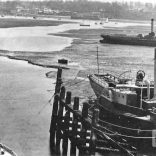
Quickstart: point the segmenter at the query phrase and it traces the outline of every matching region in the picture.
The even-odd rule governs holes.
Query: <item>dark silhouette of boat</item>
[[[68,60],[63,58],[64,59],[58,59],[58,63],[63,64],[68,64]]]
[[[129,45],[134,45],[149,46],[154,46],[155,48],[156,44],[156,39],[155,34],[153,28],[154,30],[154,19],[151,19],[151,32],[147,35],[143,36],[142,34],[139,34],[135,36],[129,36],[125,34],[115,34],[111,35],[101,34],[101,36],[103,39],[99,41],[102,43],[118,44]]]
[[[83,27],[87,26],[85,27],[90,27],[90,24],[85,24],[81,23],[80,26],[85,26]]]
[[[134,146],[139,146],[139,148],[143,149],[143,146],[156,150],[156,50],[155,48],[154,69],[154,81],[150,81],[145,79],[145,72],[141,70],[137,71],[135,83],[129,78],[123,77],[123,73],[119,76],[115,76],[109,73],[103,74],[92,74],[88,76],[92,88],[98,98],[96,106],[100,109],[100,117],[102,120],[100,121],[103,126],[108,127],[109,130],[115,131],[114,135],[121,136],[130,142],[132,142]]]

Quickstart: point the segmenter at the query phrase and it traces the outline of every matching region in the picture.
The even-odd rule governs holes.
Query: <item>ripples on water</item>
[[[107,71],[116,72],[120,73],[126,70],[132,70],[132,75],[135,76],[136,72],[141,69],[145,71],[149,77],[149,78],[153,78],[153,68],[154,60],[153,62],[154,54],[154,47],[132,46],[123,45],[103,44],[98,43],[96,44],[74,44],[70,47],[56,55],[66,56],[68,58],[75,62],[77,62],[81,64],[86,70],[85,71],[86,73],[90,73],[97,72],[97,61],[96,56],[97,54],[96,49],[98,45],[99,53],[99,62],[101,71]],[[53,36],[47,37],[45,34],[45,30],[43,30],[44,33],[42,37],[42,35],[36,32],[34,36],[33,34],[33,30],[25,32],[24,31],[20,31],[20,32],[16,38],[12,37],[17,33],[12,34],[11,31],[8,31],[8,37],[5,38],[5,33],[0,31],[1,36],[0,41],[0,50],[1,48],[9,50],[39,51],[40,50],[49,51],[49,49],[53,49],[60,50],[59,48],[63,45],[64,47],[70,45],[71,41],[66,38],[52,37]],[[50,28],[48,28],[48,32],[51,32]],[[70,28],[65,28],[68,29],[72,29]],[[26,33],[29,32],[29,34]]]

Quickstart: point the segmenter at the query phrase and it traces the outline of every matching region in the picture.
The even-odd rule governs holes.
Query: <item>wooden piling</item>
[[[76,148],[77,142],[76,144],[77,139],[76,141],[77,135],[78,121],[76,114],[77,113],[73,113],[72,129],[72,135],[71,144],[70,155],[72,156],[76,156]],[[75,111],[79,110],[79,97],[75,97],[74,100],[73,110]]]
[[[90,154],[91,156],[95,155],[96,148],[96,144],[97,138],[96,134],[93,128],[93,127],[97,127],[98,126],[99,116],[99,110],[98,109],[94,109],[92,119],[92,127],[91,131],[90,146],[90,150],[89,148]]]
[[[89,104],[86,102],[83,103],[82,114],[82,118],[83,118],[81,122],[82,126],[81,127],[80,140],[81,138],[81,145],[79,151],[79,155],[81,156],[86,155],[86,143],[85,139],[86,141],[87,131],[88,127],[85,121],[85,120],[88,116],[88,114]]]
[[[82,116],[83,118],[87,118],[88,116],[88,114],[89,104],[86,102],[83,103]]]
[[[63,87],[65,86],[61,87],[61,89],[59,101],[59,105],[58,116],[56,134],[56,154],[58,155],[60,152],[60,142],[63,135],[61,130],[62,126],[63,115],[64,105],[63,101],[65,97],[65,87]]]
[[[57,122],[58,108],[59,96],[57,93],[54,98],[53,107],[51,119],[50,130],[50,151],[53,152],[55,151],[55,140],[56,135],[55,131],[56,133]]]
[[[71,102],[71,92],[69,90],[66,94],[66,97],[65,104],[70,104]]]
[[[63,155],[66,156],[67,155],[68,145],[68,141],[69,127],[70,113],[70,111],[66,109],[66,111],[64,119],[64,124],[63,139],[63,146],[62,144],[63,148]],[[71,92],[68,91],[66,94],[65,106],[66,105],[72,104],[71,103]]]
[[[55,93],[54,94],[60,93],[60,91],[62,83],[62,69],[60,68],[58,68],[57,76],[55,89]]]
[[[92,126],[96,126],[97,127],[98,126],[99,118],[99,113],[100,113],[99,109],[94,109],[92,119]]]

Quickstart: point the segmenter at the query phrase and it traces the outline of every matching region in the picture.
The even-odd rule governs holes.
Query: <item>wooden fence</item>
[[[102,153],[102,155],[106,155],[112,153],[115,155],[124,155],[132,156],[136,155],[136,150],[128,144],[125,140],[114,135],[107,135],[107,130],[99,124],[99,111],[97,108],[91,109],[92,106],[87,102],[85,102],[82,104],[79,103],[79,97],[74,97],[74,102],[71,101],[72,97],[72,93],[66,90],[64,86],[62,86],[62,79],[61,77],[62,73],[62,69],[58,69],[56,85],[55,89],[55,93],[52,112],[50,128],[50,147],[51,155],[75,156],[88,155],[95,155],[98,153]]]

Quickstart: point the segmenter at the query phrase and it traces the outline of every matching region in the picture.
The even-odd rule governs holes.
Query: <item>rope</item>
[[[71,86],[66,86],[69,87],[75,86],[75,85],[80,83],[86,80],[87,78],[84,79],[78,82],[74,82],[76,83],[69,85]]]
[[[50,99],[49,99],[48,103],[44,104],[42,108],[39,110],[37,114],[41,114],[41,112],[45,109],[48,104],[52,105],[51,102],[55,94],[54,93]]]
[[[148,132],[152,132],[152,130],[145,130],[137,129],[129,128],[117,125],[110,123],[102,120],[98,120],[103,124],[108,124],[113,126],[116,127],[123,129],[125,129],[133,131]]]
[[[113,133],[112,131],[113,134],[107,133],[108,132],[103,132],[99,130],[95,127],[92,128],[94,129],[103,133],[104,133],[109,136],[120,136],[126,138],[140,139],[155,139],[155,137],[150,136],[152,137],[138,137],[125,135],[121,134],[117,132]],[[105,127],[105,129],[106,129],[106,128]],[[109,131],[109,130],[108,129],[108,131]]]
[[[55,96],[55,92],[49,100],[48,102],[50,105],[53,98]]]
[[[93,129],[101,133],[102,133],[103,136],[109,140],[110,140],[115,144],[119,146],[122,150],[126,151],[129,155],[134,156],[131,152],[132,151],[130,151],[122,146],[117,142],[110,137],[110,135],[108,135],[108,133],[103,132],[94,127],[93,128]]]

